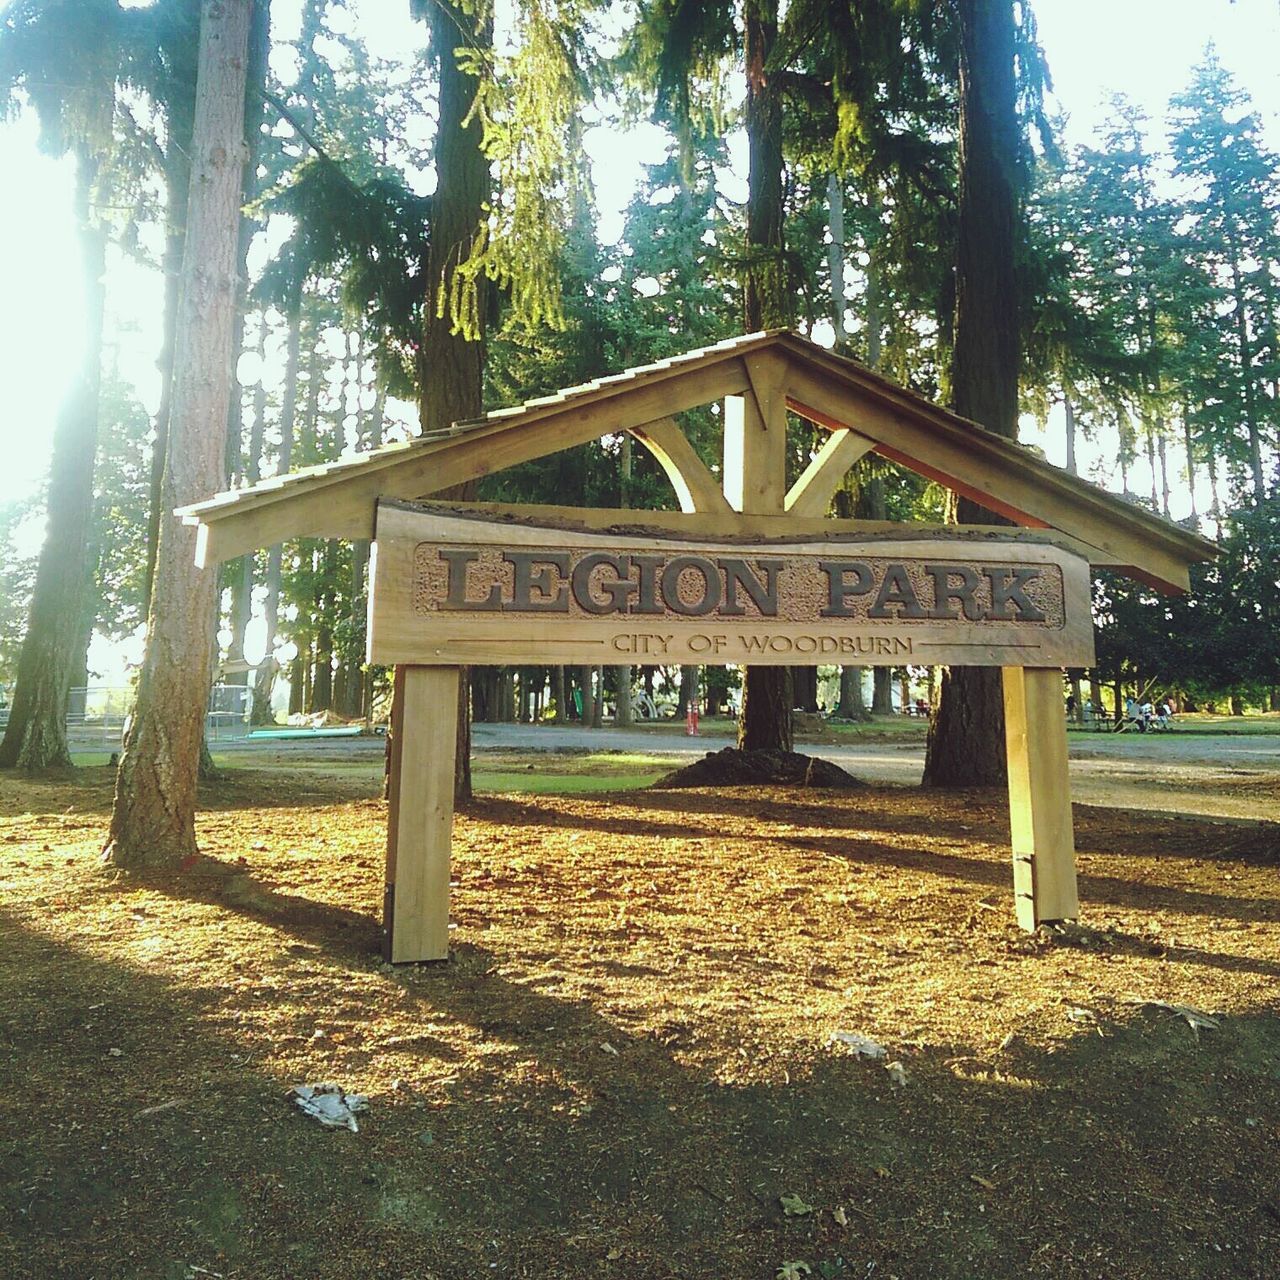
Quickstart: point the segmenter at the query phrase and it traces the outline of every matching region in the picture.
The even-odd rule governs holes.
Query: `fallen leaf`
[[[786,1216],[804,1216],[814,1213],[814,1207],[806,1203],[801,1197],[794,1195],[782,1195],[780,1199],[780,1203]]]
[[[841,1206],[837,1206],[832,1212],[832,1216],[836,1223],[843,1227],[848,1226],[848,1217],[845,1209]]]
[[[977,1174],[969,1174],[971,1180],[985,1188],[992,1191],[996,1190],[996,1183],[989,1179]]]
[[[801,1278],[812,1274],[812,1270],[808,1264],[802,1261],[789,1261],[781,1264],[775,1274],[776,1280],[801,1280]]]

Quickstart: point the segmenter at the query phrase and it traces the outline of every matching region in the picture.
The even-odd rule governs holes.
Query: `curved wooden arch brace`
[[[674,487],[683,512],[727,512],[731,509],[721,490],[720,484],[697,455],[685,434],[672,418],[665,417],[630,430],[630,434],[647,448],[663,469]]]
[[[861,458],[875,448],[875,442],[848,428],[842,428],[832,432],[786,495],[785,506],[787,513],[796,516],[825,517],[832,498],[850,468]]]

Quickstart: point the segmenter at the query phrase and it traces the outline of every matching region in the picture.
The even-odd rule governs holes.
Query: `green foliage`
[[[1189,185],[1189,197],[1180,211],[1187,226],[1183,237],[1184,251],[1193,261],[1194,325],[1186,330],[1188,351],[1200,356],[1189,371],[1192,396],[1200,407],[1196,426],[1228,460],[1237,493],[1259,500],[1267,494],[1265,455],[1280,443],[1280,406],[1274,393],[1280,370],[1277,311],[1280,301],[1280,231],[1276,191],[1280,159],[1262,143],[1260,119],[1210,48],[1186,92],[1173,98],[1170,143],[1176,174]]]
[[[55,156],[70,152],[101,155],[111,148],[114,90],[120,63],[119,11],[115,0],[16,0],[6,8],[0,32],[0,97],[5,115],[11,115],[19,106],[18,91],[24,92],[39,118],[41,146]]]
[[[150,458],[149,440],[150,418],[131,387],[109,372],[104,372],[99,403],[99,439],[95,473],[95,502],[90,542],[97,607],[93,625],[103,634],[113,639],[123,639],[144,622],[147,522]]]
[[[1139,682],[1165,690],[1184,689],[1201,701],[1227,693],[1246,696],[1264,706],[1266,692],[1280,683],[1280,500],[1273,497],[1234,513],[1224,529],[1221,558],[1214,564],[1192,567],[1192,591],[1183,597],[1163,597],[1140,585],[1109,573],[1100,574],[1095,589],[1095,617],[1099,671],[1107,681]]]
[[[481,124],[481,146],[495,168],[499,194],[487,207],[487,219],[478,230],[470,256],[440,285],[436,304],[438,316],[449,315],[454,332],[476,337],[481,331],[481,278],[490,280],[508,296],[510,322],[528,328],[565,326],[558,268],[573,211],[586,194],[585,168],[582,162],[579,111],[589,87],[581,67],[583,10],[579,4],[551,7],[523,3],[517,11],[513,53],[501,57],[495,51],[472,49],[459,57],[459,66],[478,81],[478,90],[469,116]]]
[[[416,377],[416,360],[427,298],[426,275],[431,198],[416,196],[395,171],[382,169],[359,185],[335,162],[327,157],[313,157],[300,164],[286,184],[261,201],[262,212],[287,214],[295,220],[296,231],[265,270],[254,293],[257,299],[289,312],[299,280],[321,273],[338,281],[341,298],[349,316],[364,321],[376,341],[383,374],[399,394],[412,394]]]

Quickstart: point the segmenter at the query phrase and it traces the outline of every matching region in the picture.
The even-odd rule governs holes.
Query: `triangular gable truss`
[[[298,536],[372,538],[378,498],[415,499],[603,436],[628,431],[651,451],[672,481],[684,513],[525,507],[510,510],[564,517],[597,528],[622,523],[756,536],[883,528],[866,522],[825,519],[831,497],[854,462],[871,450],[953,489],[1022,526],[1049,531],[1100,567],[1110,566],[1163,590],[1186,590],[1189,564],[1213,558],[1214,544],[1092,485],[867,369],[786,330],[738,338],[561,392],[438,433],[228,492],[179,512],[187,522],[200,525],[200,559],[210,564]],[[722,477],[716,477],[697,455],[673,415],[725,399],[725,449]],[[790,490],[785,486],[786,414],[789,409],[832,432]]]

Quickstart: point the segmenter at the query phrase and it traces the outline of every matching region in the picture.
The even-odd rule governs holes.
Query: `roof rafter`
[[[849,359],[840,357],[787,330],[738,338],[560,392],[438,433],[218,496],[177,513],[200,527],[199,556],[208,564],[297,536],[371,537],[377,498],[412,499],[607,435],[630,430],[652,450],[682,493],[682,503],[725,514],[709,490],[714,481],[670,415],[727,397],[739,397],[752,422],[778,422],[782,405],[834,432],[787,497],[796,517],[822,516],[833,491],[867,443],[883,456],[938,481],[1023,526],[1053,529],[1087,549],[1091,564],[1119,569],[1162,590],[1186,590],[1189,565],[1215,556],[1214,544],[1046,462],[1026,449],[946,410]],[[782,448],[767,451],[782,466]]]

